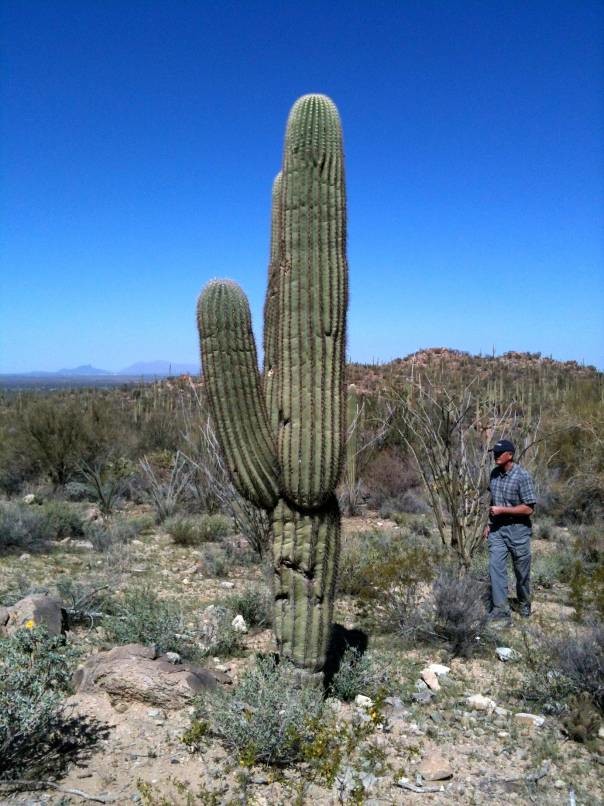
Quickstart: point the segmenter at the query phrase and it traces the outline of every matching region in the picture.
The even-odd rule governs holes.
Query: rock
[[[450,671],[450,667],[440,664],[436,663],[432,663],[426,668],[430,671],[437,675],[438,677],[447,675]]]
[[[181,663],[182,659],[179,653],[170,651],[166,652],[164,656],[167,661],[173,664],[177,664]]]
[[[243,633],[247,633],[248,629],[245,621],[242,615],[239,614],[232,620],[231,625],[236,632]]]
[[[507,647],[496,647],[496,653],[498,657],[501,661],[505,661],[518,660],[521,656],[514,649]]]
[[[566,783],[562,780],[561,779],[557,779],[554,783],[554,787],[559,790],[563,789],[566,787]]]
[[[91,550],[94,548],[93,543],[89,540],[81,539],[76,540],[72,540],[71,545],[76,548]]]
[[[93,655],[74,673],[73,686],[77,693],[86,692],[105,691],[113,698],[142,701],[156,706],[172,708],[179,707],[189,703],[194,694],[204,689],[215,688],[217,676],[205,669],[188,663],[173,664],[163,656],[157,657],[155,649],[138,644],[130,644]]]
[[[434,694],[429,690],[427,689],[423,691],[415,692],[411,695],[412,700],[420,704],[426,704],[430,703]]]
[[[31,493],[30,493],[23,496],[22,500],[24,504],[31,505],[35,503],[36,502],[36,498],[35,494]]]
[[[545,721],[545,717],[528,713],[520,712],[514,715],[515,720],[526,725],[537,727],[537,728],[542,727]]]
[[[604,726],[599,727],[598,736],[600,739],[604,739]]]
[[[436,673],[428,668],[424,668],[420,673],[421,677],[428,687],[433,691],[440,691],[440,685]]]
[[[422,679],[418,679],[415,683],[416,692],[417,691],[424,691],[428,689],[427,685]]]
[[[25,597],[9,608],[1,608],[0,613],[0,637],[8,637],[12,635],[19,629],[25,627],[29,629],[44,625],[49,635],[56,636],[61,634],[66,627],[66,614],[62,607],[61,599],[45,594],[32,594]]]
[[[226,589],[232,589],[235,587],[235,583],[228,581],[223,581],[220,583],[220,587]]]
[[[473,710],[484,711],[490,713],[496,708],[496,702],[489,698],[479,694],[469,696],[466,700],[467,705]]]
[[[19,560],[21,561],[25,561],[29,559],[30,559],[31,555],[29,553],[25,552],[19,556]]]
[[[499,706],[494,707],[494,712],[497,716],[504,717],[508,716],[510,714],[509,710]]]
[[[373,705],[373,701],[371,698],[361,694],[357,694],[355,698],[355,705],[364,708],[371,708]]]
[[[436,781],[450,779],[453,775],[453,771],[449,763],[439,753],[433,753],[423,758],[417,769],[424,780],[429,781]]]

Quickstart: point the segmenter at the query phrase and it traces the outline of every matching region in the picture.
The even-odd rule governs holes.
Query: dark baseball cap
[[[515,448],[514,444],[510,441],[505,439],[501,439],[489,450],[496,454],[501,454],[507,452],[515,453]]]

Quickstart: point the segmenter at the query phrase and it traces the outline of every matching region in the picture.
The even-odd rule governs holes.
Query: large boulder
[[[187,704],[198,691],[215,687],[218,682],[228,683],[231,679],[219,672],[211,672],[201,667],[185,662],[176,664],[164,655],[158,656],[153,648],[137,644],[129,644],[93,655],[74,673],[73,686],[77,692],[106,691],[112,699],[135,700],[167,708],[177,708]]]
[[[62,607],[61,599],[45,594],[32,594],[25,597],[9,608],[0,608],[0,637],[11,637],[18,629],[25,628],[31,629],[38,626],[44,626],[49,634],[54,636],[59,635],[66,629],[66,614]]]

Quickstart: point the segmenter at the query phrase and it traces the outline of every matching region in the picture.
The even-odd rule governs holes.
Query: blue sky
[[[2,278],[0,288],[0,373],[90,364],[116,370],[138,360],[197,361],[198,347],[194,318],[196,296],[210,277],[229,276],[248,292],[258,336],[266,282],[271,183],[280,166],[285,120],[293,101],[305,92],[325,92],[337,103],[343,120],[348,190],[350,289],[348,356],[356,361],[388,360],[428,346],[447,346],[474,352],[528,350],[604,366],[604,305],[603,4],[599,2],[356,1],[323,3],[119,0],[4,0],[0,17],[2,140],[0,179]]]

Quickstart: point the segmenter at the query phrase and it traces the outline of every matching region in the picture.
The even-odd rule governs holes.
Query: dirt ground
[[[91,715],[110,726],[109,735],[83,766],[72,766],[54,788],[5,795],[1,803],[21,804],[132,803],[232,803],[265,804],[364,802],[375,804],[399,803],[460,804],[593,804],[604,802],[604,742],[593,748],[569,740],[562,731],[559,719],[546,714],[542,727],[524,726],[514,715],[520,709],[509,693],[522,675],[523,661],[504,663],[488,648],[470,660],[452,659],[444,646],[418,646],[410,650],[399,647],[395,638],[383,635],[372,638],[370,646],[397,673],[402,687],[384,707],[384,722],[368,740],[360,755],[367,785],[364,795],[346,793],[346,781],[328,789],[309,779],[306,768],[276,769],[242,766],[216,742],[204,752],[192,754],[180,739],[190,723],[190,706],[168,710],[138,702],[111,701],[106,693],[74,695],[69,699],[79,713]],[[259,565],[233,566],[225,579],[213,579],[192,570],[198,558],[196,549],[179,547],[157,526],[126,546],[101,554],[70,541],[57,544],[48,554],[26,553],[5,558],[0,565],[0,590],[8,589],[21,574],[34,586],[50,586],[60,573],[80,579],[106,578],[116,594],[144,581],[163,596],[177,599],[190,608],[201,608],[249,585],[264,583]],[[549,589],[535,588],[533,624],[547,630],[570,622],[573,612],[564,585],[556,584]],[[271,630],[255,629],[244,636],[245,652],[242,657],[207,660],[236,681],[258,650],[267,651],[273,646]],[[404,695],[405,686],[413,686],[422,668],[435,661],[451,667],[441,689],[428,704],[414,702]],[[399,528],[371,513],[344,521],[344,542],[352,532]],[[418,785],[417,770],[427,759],[449,766],[451,778]],[[89,655],[100,647],[96,630],[80,627],[69,636]],[[350,629],[357,626],[355,603],[342,596],[336,607],[336,621]],[[525,623],[515,616],[513,626],[500,640],[523,655]],[[490,698],[509,713],[472,711],[466,699],[476,693]],[[354,719],[355,704],[340,704],[337,716],[343,724]],[[534,556],[553,551],[552,543],[534,540]],[[224,581],[234,584],[227,591]]]

